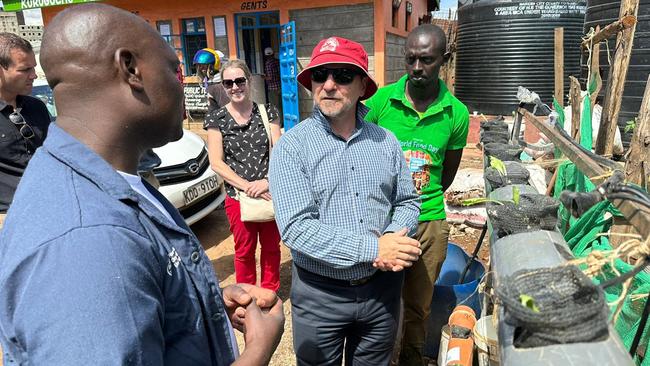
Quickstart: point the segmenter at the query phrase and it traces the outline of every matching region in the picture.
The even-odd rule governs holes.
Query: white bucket
[[[441,336],[438,356],[437,363],[437,365],[445,365],[442,360],[446,360],[446,356],[450,337],[450,332],[449,327],[448,325],[444,325],[441,330]]]
[[[500,364],[497,331],[493,321],[493,316],[489,315],[478,319],[473,331],[473,338],[477,349],[479,364],[481,366],[497,366]]]

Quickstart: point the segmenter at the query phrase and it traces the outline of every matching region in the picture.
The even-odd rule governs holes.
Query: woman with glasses
[[[223,87],[230,99],[230,103],[207,115],[204,127],[208,132],[208,142],[209,156],[212,169],[225,180],[227,193],[225,208],[235,243],[235,253],[234,264],[237,283],[245,283],[256,284],[256,262],[255,255],[258,239],[261,245],[261,287],[275,291],[279,290],[280,236],[275,221],[257,222],[245,222],[241,220],[238,196],[242,192],[251,197],[271,201],[271,196],[269,191],[268,172],[270,150],[269,137],[264,119],[270,126],[271,145],[275,145],[281,134],[278,109],[271,104],[259,105],[251,100],[251,73],[244,61],[233,59],[224,64],[221,71]]]

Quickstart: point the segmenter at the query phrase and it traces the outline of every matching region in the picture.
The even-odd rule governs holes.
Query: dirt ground
[[[193,225],[192,229],[196,234],[210,259],[223,286],[235,283],[234,268],[234,243],[223,208],[219,208],[202,220]],[[284,334],[280,343],[271,360],[270,365],[284,366],[296,364],[292,346],[291,309],[289,298],[291,279],[291,257],[289,251],[285,246],[281,246],[281,286],[278,293],[279,297],[285,301],[284,309],[286,318]],[[467,227],[453,226],[450,233],[450,241],[458,244],[471,255],[481,231]],[[461,168],[482,168],[482,153],[473,147],[467,147],[464,152]],[[478,256],[484,263],[488,256],[489,250],[486,240]],[[191,130],[205,138],[205,134],[198,123],[191,123]],[[244,350],[243,337],[236,331],[240,349]],[[0,351],[0,366],[2,366],[2,355]]]

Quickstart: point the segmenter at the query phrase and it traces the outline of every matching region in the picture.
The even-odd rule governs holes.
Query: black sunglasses
[[[17,111],[13,111],[9,116],[9,120],[15,125],[19,127],[19,131],[22,137],[29,139],[34,138],[35,134],[33,129],[26,122],[23,116]]]
[[[241,87],[245,85],[247,81],[248,80],[244,77],[238,77],[233,80],[231,79],[223,79],[222,82],[225,88],[229,89],[233,87],[234,84],[237,84],[238,87]]]
[[[320,67],[314,68],[311,72],[311,80],[318,83],[325,83],[331,74],[335,83],[342,85],[347,85],[353,82],[356,75],[362,75],[360,71],[355,69],[341,68],[331,68]]]

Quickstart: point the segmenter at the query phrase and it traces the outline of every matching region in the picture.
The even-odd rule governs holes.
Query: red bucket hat
[[[338,63],[355,65],[363,71],[370,81],[367,84],[365,93],[359,100],[364,100],[372,96],[377,90],[377,84],[368,72],[368,56],[362,45],[356,42],[340,37],[331,37],[320,41],[313,51],[309,65],[298,74],[297,79],[302,86],[311,91],[312,82],[311,77],[311,69],[328,64]]]

